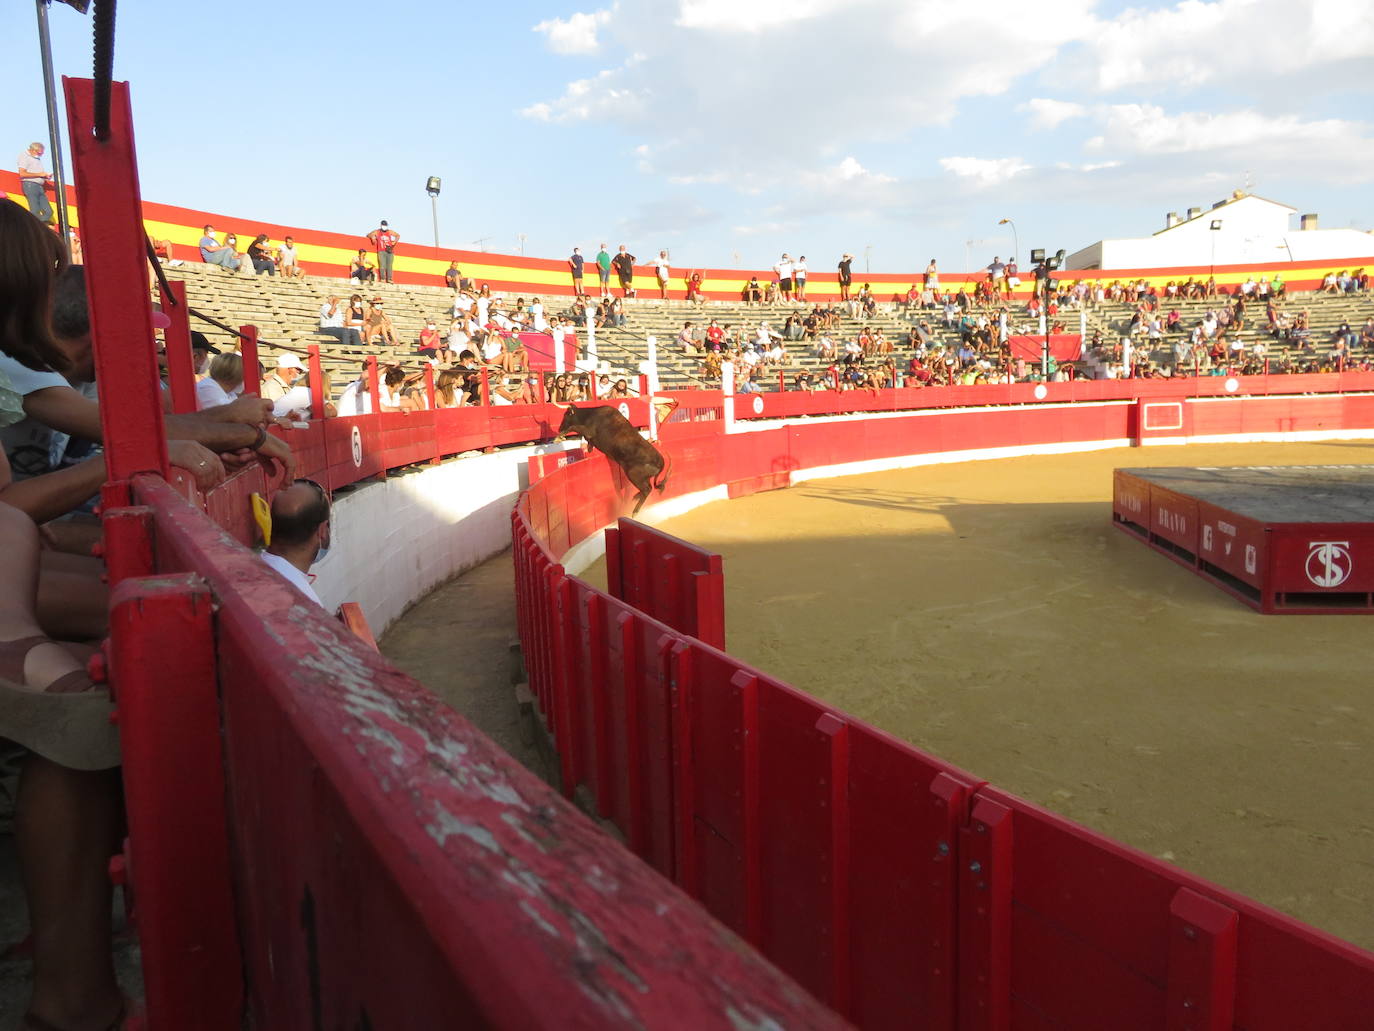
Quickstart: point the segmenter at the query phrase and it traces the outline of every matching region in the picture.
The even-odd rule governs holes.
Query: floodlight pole
[[[434,242],[434,246],[437,252],[440,246],[439,241],[439,233],[437,217],[437,193],[431,192],[430,196],[432,208],[432,215]]]
[[[48,14],[49,0],[36,0],[36,7],[39,35],[42,70],[49,134],[49,141],[60,234],[64,244],[69,243],[69,220],[63,171],[64,165],[52,62]]]

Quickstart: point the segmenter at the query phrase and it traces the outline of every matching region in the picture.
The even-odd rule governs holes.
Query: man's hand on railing
[[[274,462],[280,463],[283,469],[282,483],[289,483],[295,478],[296,464],[296,459],[289,445],[282,439],[269,433],[264,441],[257,449],[257,456],[269,463]]]
[[[273,417],[273,402],[253,395],[244,395],[227,404],[203,410],[207,413],[213,413],[210,417],[220,421],[235,422],[256,426],[270,421]]]
[[[219,456],[199,443],[187,440],[173,440],[168,442],[168,452],[170,464],[187,472],[193,477],[199,490],[205,493],[224,480],[226,475],[225,467]]]

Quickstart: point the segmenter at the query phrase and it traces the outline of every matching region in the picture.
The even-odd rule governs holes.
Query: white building
[[[1297,229],[1289,228],[1298,209],[1237,190],[1230,199],[1218,202],[1209,209],[1191,208],[1183,220],[1171,211],[1166,217],[1166,226],[1148,238],[1101,240],[1066,257],[1065,269],[1137,269],[1266,263],[1293,261],[1324,260],[1374,266],[1374,234],[1352,229],[1319,230],[1315,213],[1300,216]]]

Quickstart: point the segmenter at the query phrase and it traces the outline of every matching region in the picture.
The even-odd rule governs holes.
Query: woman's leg
[[[117,1019],[123,1003],[114,972],[111,949],[111,888],[107,870],[109,857],[116,851],[121,825],[118,769],[90,773],[72,770],[33,754],[25,761],[17,798],[16,836],[19,859],[29,911],[33,950],[33,989],[28,1012],[55,1026],[76,1031],[107,1028]]]

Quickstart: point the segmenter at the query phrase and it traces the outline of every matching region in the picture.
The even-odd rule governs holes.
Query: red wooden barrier
[[[560,748],[565,792],[586,784],[601,814],[618,824],[632,847],[821,998],[864,1027],[1063,1028],[1231,1027],[1358,1027],[1374,1006],[1374,956],[1045,812],[843,715],[564,572],[555,562],[607,513],[597,499],[624,504],[612,472],[594,459],[544,468],[513,514],[518,609],[530,667],[557,686],[540,694]],[[1124,402],[1069,409],[1006,409],[991,413],[930,412],[907,419],[798,425],[729,437],[668,439],[676,473],[668,494],[688,494],[718,482],[762,486],[771,472],[920,452],[1127,438],[1135,407]],[[1275,401],[1228,401],[1214,432],[1268,431],[1277,416],[1292,430],[1338,417],[1369,426],[1365,397],[1286,399],[1270,414]],[[636,586],[637,596],[652,597],[672,584],[672,573],[649,564],[658,586]],[[611,582],[636,581],[623,544]]]
[[[724,581],[721,556],[624,516],[605,531],[608,594],[659,621],[716,648],[724,649]]]

